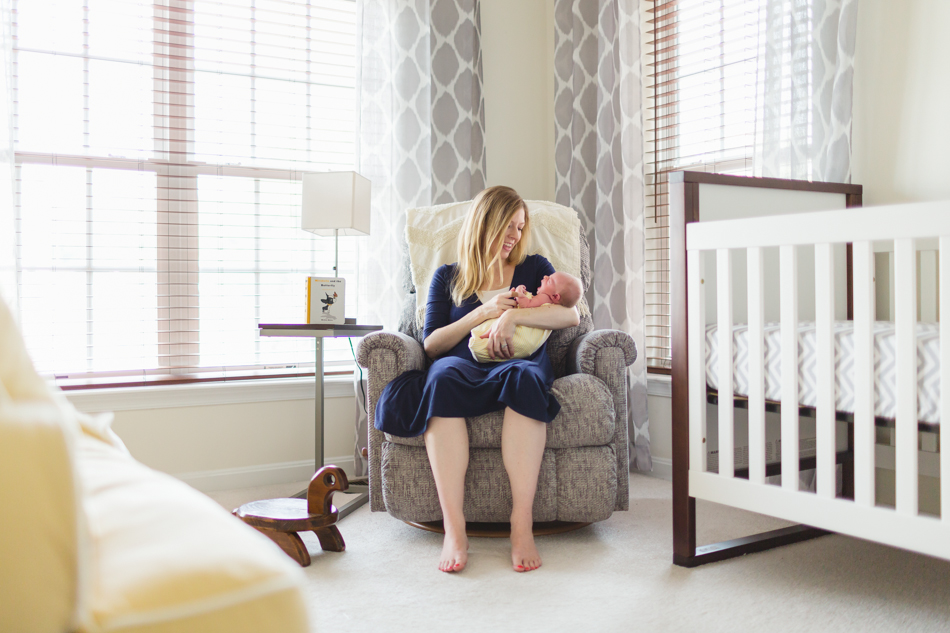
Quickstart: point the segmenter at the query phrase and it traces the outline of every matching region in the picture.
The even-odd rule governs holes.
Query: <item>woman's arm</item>
[[[434,360],[453,348],[466,336],[470,333],[473,328],[488,318],[483,316],[484,306],[480,306],[459,320],[437,329],[428,335],[424,341],[424,349],[429,358]]]
[[[485,304],[479,306],[457,321],[450,323],[431,332],[424,340],[424,348],[427,355],[434,360],[453,348],[470,333],[472,329],[486,320],[499,317],[506,312],[511,312],[515,302],[509,291],[493,298]]]
[[[513,353],[513,338],[515,327],[519,325],[554,330],[577,326],[580,320],[577,308],[568,308],[554,304],[536,308],[509,310],[501,315],[484,338],[489,339],[487,349],[490,357],[511,358]]]
[[[578,326],[580,319],[576,308],[568,308],[554,304],[548,304],[540,307],[507,311],[499,320],[506,320],[510,322],[513,330],[514,326],[522,325],[544,329],[555,330]]]

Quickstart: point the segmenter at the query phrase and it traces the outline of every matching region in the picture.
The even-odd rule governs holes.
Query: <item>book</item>
[[[307,324],[345,324],[344,308],[345,292],[345,280],[341,278],[329,278],[307,277]]]

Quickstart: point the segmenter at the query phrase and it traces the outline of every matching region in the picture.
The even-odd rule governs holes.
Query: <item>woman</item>
[[[530,226],[528,208],[514,189],[498,186],[483,190],[474,200],[459,237],[458,263],[440,267],[432,277],[427,304],[424,346],[426,354],[435,361],[427,372],[406,372],[384,388],[376,409],[376,428],[396,436],[412,437],[423,433],[444,519],[445,538],[438,568],[445,572],[461,571],[467,563],[468,542],[463,511],[464,485],[469,456],[469,443],[465,419],[503,409],[502,457],[512,488],[511,540],[513,569],[520,572],[534,570],[542,564],[534,542],[532,509],[546,438],[546,426],[561,408],[550,391],[554,376],[544,345],[526,359],[511,359],[512,337],[517,324],[553,330],[578,325],[577,309],[558,306],[517,310],[512,288],[522,285],[536,293],[544,277],[555,272],[549,261],[538,255],[526,256]],[[481,364],[473,360],[467,344],[472,328],[493,317],[498,319],[488,334],[488,355],[510,361]]]

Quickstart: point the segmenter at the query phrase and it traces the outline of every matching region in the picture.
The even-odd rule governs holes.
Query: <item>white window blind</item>
[[[313,367],[313,340],[258,337],[257,323],[304,321],[306,275],[332,275],[334,239],[315,237],[299,229],[300,180],[304,172],[354,169],[356,149],[356,5],[352,0],[14,0],[17,255],[20,319],[30,353],[41,372],[63,376],[216,372],[232,374],[269,367]],[[348,282],[346,314],[355,314],[357,241],[340,238],[340,273]],[[346,339],[327,340],[328,366],[352,359]]]
[[[671,171],[687,170],[752,175],[756,131],[757,75],[760,56],[758,36],[765,0],[651,0],[647,8],[648,108],[646,140],[647,144],[646,275],[646,340],[648,367],[655,371],[667,370],[671,367],[670,340],[669,213],[668,176]]]

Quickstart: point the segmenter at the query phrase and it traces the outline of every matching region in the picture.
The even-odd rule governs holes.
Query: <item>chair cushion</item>
[[[308,630],[306,606],[302,597],[303,574],[299,566],[266,537],[241,522],[209,498],[168,475],[151,470],[114,447],[87,436],[79,440],[78,471],[85,493],[85,505],[95,550],[93,584],[90,591],[92,630],[147,630],[153,633],[198,631],[261,631],[304,632]]]
[[[602,446],[612,441],[616,432],[615,411],[612,396],[604,383],[598,378],[585,374],[575,374],[556,379],[552,387],[552,392],[561,405],[561,410],[548,427],[546,447],[553,449],[587,446]],[[503,422],[503,411],[497,411],[485,415],[467,419],[470,448],[500,448]],[[386,440],[395,444],[424,447],[424,436],[406,438],[385,434]]]
[[[423,522],[441,520],[442,515],[433,477],[424,448],[383,442],[381,470],[383,483],[383,493],[386,509],[392,516],[405,521]],[[499,449],[476,449],[471,450],[469,464],[466,474],[464,506],[463,510],[469,522],[509,522],[512,508],[511,488]],[[556,520],[558,510],[556,464],[559,458],[553,450],[545,450],[540,469],[538,485],[533,507],[534,520],[539,522]]]

